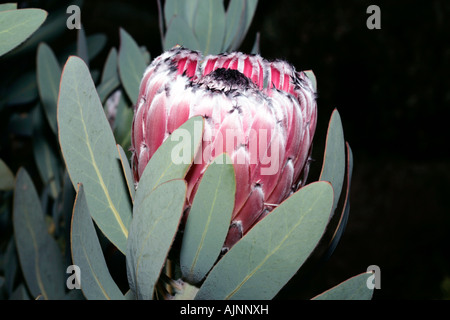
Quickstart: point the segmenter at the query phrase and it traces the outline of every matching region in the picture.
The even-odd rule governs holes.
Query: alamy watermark
[[[66,274],[70,274],[67,279],[66,281],[66,285],[68,289],[72,290],[73,289],[81,289],[81,270],[79,266],[75,265],[69,265],[66,270]]]
[[[381,10],[379,6],[375,5],[371,5],[367,7],[366,13],[371,15],[367,18],[366,25],[369,30],[377,29],[381,29]]]
[[[248,134],[243,138],[243,131],[232,128],[222,130],[216,130],[202,135],[202,140],[206,145],[205,149],[199,148],[194,159],[194,164],[200,164],[208,161],[213,157],[215,163],[222,164],[222,157],[216,157],[228,150],[236,150],[232,163],[235,164],[253,165],[260,164],[261,168],[260,175],[272,175],[277,174],[280,168],[280,138],[275,130],[261,129],[256,130],[250,129]],[[180,128],[171,134],[170,139],[174,142],[180,142],[171,150],[171,161],[175,164],[190,164],[192,157],[192,147],[190,143],[192,140],[191,134],[187,129]],[[202,122],[197,120],[194,124],[194,140],[198,140],[198,136],[202,134]],[[245,148],[245,152],[238,152],[238,148]],[[242,139],[245,139],[244,144],[240,145]]]
[[[66,25],[68,29],[72,30],[73,29],[81,29],[81,10],[79,6],[75,5],[71,5],[67,7],[66,12],[66,13],[70,15],[66,21]]]
[[[367,273],[373,274],[369,276],[366,282],[367,288],[372,290],[375,289],[381,289],[381,271],[379,266],[375,265],[370,265],[367,269]]]

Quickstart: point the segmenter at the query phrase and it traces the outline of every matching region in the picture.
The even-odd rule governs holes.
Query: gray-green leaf
[[[133,104],[137,101],[139,93],[139,88],[142,77],[146,67],[145,61],[139,47],[134,40],[124,29],[120,29],[120,39],[119,62],[119,72],[121,81],[129,98]]]
[[[43,131],[43,117],[39,104],[33,112],[33,153],[40,176],[44,185],[49,186],[50,194],[54,200],[57,198],[61,189],[61,179],[59,163],[59,158],[55,151],[52,148],[48,141],[45,137]],[[55,103],[55,123],[56,121],[56,101]]]
[[[56,116],[59,85],[61,74],[61,68],[56,57],[50,47],[46,43],[41,43],[38,48],[37,59],[37,80],[39,93],[45,112],[48,121],[53,132],[57,135],[57,116]]]
[[[62,260],[62,255],[56,242],[50,235],[47,230],[47,226],[44,217],[37,192],[30,177],[24,168],[20,168],[17,174],[14,195],[13,223],[15,240],[20,263],[27,285],[34,298],[41,295],[46,299],[59,299],[64,296],[65,278]]]
[[[225,12],[222,0],[211,0],[202,2],[202,4],[197,7],[194,23],[194,33],[200,45],[200,51],[202,51],[204,55],[211,54],[217,54],[221,53],[225,31]]]
[[[315,300],[368,300],[372,299],[374,289],[369,289],[367,285],[367,281],[371,274],[369,273],[362,273],[347,280],[332,288],[317,296],[312,299]]]
[[[191,207],[185,227],[180,256],[181,270],[185,278],[191,283],[197,283],[201,281],[213,266],[217,259],[220,253],[229,228],[232,213],[234,208],[235,190],[235,178],[233,166],[230,158],[225,154],[219,156],[221,162],[212,162],[207,168],[202,178]]]
[[[136,195],[141,194],[143,201],[133,207],[133,219],[130,226],[130,235],[128,239],[126,258],[128,280],[131,290],[137,299],[152,299],[154,288],[166,259],[169,250],[173,241],[183,212],[186,194],[186,184],[184,180],[173,180],[166,183],[162,184],[154,190],[148,185],[141,183],[140,187],[136,190]]]
[[[107,238],[116,245],[120,251],[125,252],[129,225],[132,211],[128,188],[124,178],[115,140],[86,64],[79,57],[69,57],[64,69],[61,82],[58,109],[59,140],[68,171],[75,188],[78,183],[82,183],[85,189],[88,204],[92,217]]]
[[[73,263],[80,268],[80,285],[83,293],[87,299],[98,300],[123,300],[124,296],[119,289],[110,274],[98,239],[94,225],[92,221],[82,183],[79,185],[73,211],[71,230],[71,247]]]
[[[330,120],[327,134],[323,166],[319,180],[322,181],[327,181],[331,183],[334,191],[334,196],[333,213],[339,201],[344,179],[346,166],[345,159],[345,143],[343,130],[340,116],[337,110],[334,110]]]
[[[173,18],[171,23],[167,30],[164,40],[164,50],[169,50],[173,47],[177,45],[183,46],[192,50],[200,50],[199,42],[195,36],[192,30],[182,16],[177,15]]]
[[[40,9],[22,9],[18,10],[9,10],[0,12],[0,56],[8,52],[18,46],[34,33],[42,24],[45,20],[47,16],[47,12]]]
[[[2,159],[0,159],[0,190],[10,190],[14,188],[14,176],[11,170],[10,169]]]

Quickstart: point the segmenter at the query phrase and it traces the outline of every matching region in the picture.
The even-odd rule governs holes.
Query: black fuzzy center
[[[242,73],[233,69],[219,68],[208,74],[215,80],[231,87],[246,87],[250,86],[251,80]]]

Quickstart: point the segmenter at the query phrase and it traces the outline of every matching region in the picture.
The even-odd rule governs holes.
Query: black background
[[[374,299],[450,299],[450,272],[449,229],[450,225],[449,194],[450,172],[448,130],[450,99],[449,75],[450,51],[450,2],[445,0],[413,1],[377,1],[353,0],[316,1],[260,0],[253,23],[240,51],[250,52],[256,32],[260,32],[261,56],[270,59],[281,58],[290,62],[299,70],[312,69],[317,77],[319,115],[313,155],[315,160],[309,180],[316,180],[320,170],[326,131],[331,112],[337,107],[342,119],[345,136],[353,151],[354,165],[351,194],[351,210],[346,230],[333,256],[325,265],[310,276],[303,276],[301,271],[279,295],[280,299],[308,298],[352,276],[365,271],[369,265],[378,265],[381,270],[381,289],[374,292]],[[119,27],[123,27],[141,45],[147,46],[153,58],[161,53],[156,1],[116,0],[91,1],[83,3],[81,18],[87,34],[100,32],[108,34],[108,48],[119,45]],[[367,7],[373,3],[381,8],[381,30],[370,30],[366,27]],[[29,6],[51,7],[55,1],[28,1]],[[90,66],[103,62],[108,50],[104,51]],[[72,41],[77,37],[74,31],[59,41]]]

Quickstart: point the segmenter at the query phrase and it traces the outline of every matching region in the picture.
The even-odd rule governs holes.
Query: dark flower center
[[[247,77],[242,73],[234,69],[218,68],[210,73],[200,80],[199,84],[205,86],[211,90],[217,90],[226,91],[238,89],[246,89],[250,87],[255,87],[255,84]]]
[[[233,69],[219,68],[210,73],[211,77],[212,77],[217,81],[222,81],[223,83],[233,87],[236,86],[248,87],[250,84],[251,80],[242,73],[238,71]]]

